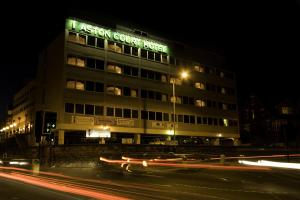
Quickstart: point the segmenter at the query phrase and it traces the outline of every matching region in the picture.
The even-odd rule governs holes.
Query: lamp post
[[[173,96],[172,94],[173,98],[173,140],[176,141],[176,136],[175,132],[176,128],[175,129],[176,125],[176,101],[175,90],[175,86],[176,78],[173,78],[172,84]],[[180,78],[183,79],[187,79],[189,75],[187,71],[183,71],[181,72],[180,73]]]

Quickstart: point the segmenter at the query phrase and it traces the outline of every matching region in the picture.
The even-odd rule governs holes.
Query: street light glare
[[[184,71],[182,72],[181,73],[181,78],[185,79],[188,78],[189,75],[188,72]]]

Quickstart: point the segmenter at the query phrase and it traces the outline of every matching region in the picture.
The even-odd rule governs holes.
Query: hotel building
[[[49,131],[55,135],[54,141],[58,144],[108,143],[145,144],[171,144],[174,138],[180,144],[206,144],[219,145],[225,140],[230,141],[237,145],[239,137],[236,91],[235,74],[220,67],[219,57],[215,54],[199,50],[180,43],[157,37],[145,32],[118,25],[107,27],[74,18],[67,18],[65,26],[65,30],[55,38],[41,54],[36,79],[19,91],[14,98],[11,120],[11,124],[0,129],[10,135],[19,134],[26,134],[30,136],[28,142],[34,145],[44,133],[39,127],[46,126],[46,124],[40,124],[42,120],[38,119],[37,113],[52,112],[57,113],[56,127]],[[178,75],[183,71],[188,72],[189,76],[184,80]]]

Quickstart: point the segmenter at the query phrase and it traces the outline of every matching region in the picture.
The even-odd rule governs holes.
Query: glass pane
[[[76,113],[83,114],[84,114],[84,105],[82,104],[76,104]]]
[[[65,103],[65,112],[72,113],[74,113],[74,104],[70,103]]]
[[[86,104],[85,107],[85,114],[94,115],[94,105],[92,105]]]
[[[89,91],[94,91],[94,82],[90,81],[86,81],[86,90]]]
[[[88,36],[88,39],[87,44],[91,46],[95,46],[96,42],[95,41],[95,37],[91,36]]]
[[[102,60],[96,60],[96,69],[103,70],[104,70],[104,61]]]
[[[108,107],[107,108],[106,112],[107,110],[106,115],[109,116],[114,116],[114,108]]]
[[[77,42],[76,33],[69,32],[69,35],[68,40],[73,42]]]
[[[138,118],[138,110],[132,110],[132,118]]]
[[[123,110],[124,112],[124,118],[131,118],[131,109],[125,109]]]
[[[102,48],[104,48],[104,40],[100,38],[97,38],[97,47]]]
[[[95,68],[95,59],[89,58],[88,57],[86,61],[87,63],[87,67],[90,68]]]
[[[118,117],[123,117],[122,110],[122,108],[115,108],[115,116]]]
[[[104,115],[104,107],[102,106],[95,106],[95,115]]]
[[[102,83],[96,82],[96,92],[104,92],[104,84]]]

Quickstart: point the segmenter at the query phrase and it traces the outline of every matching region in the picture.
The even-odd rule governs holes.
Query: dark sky
[[[199,47],[216,51],[225,57],[225,65],[237,73],[238,99],[242,102],[251,93],[257,94],[266,104],[270,102],[274,103],[286,97],[294,98],[299,97],[298,80],[298,74],[300,46],[300,1],[267,2],[259,1],[206,1],[210,3],[187,1],[181,1],[173,4],[160,1],[115,2],[103,4],[73,2],[70,7],[54,1],[50,3],[42,2],[36,5],[31,5],[27,3],[23,5],[7,5],[1,13],[1,58],[0,63],[1,71],[0,88],[1,92],[0,105],[0,119],[2,119],[13,93],[29,79],[34,76],[39,50],[46,45],[48,40],[52,38],[59,26],[64,15],[75,10],[80,10],[87,15],[96,15],[100,17],[109,16],[135,24],[139,28],[147,27],[147,31],[169,38],[177,39]]]

